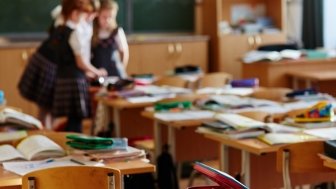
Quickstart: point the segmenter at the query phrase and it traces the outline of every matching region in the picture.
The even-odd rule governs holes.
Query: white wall
[[[287,36],[290,41],[295,42],[300,45],[302,44],[301,35],[302,37],[302,0],[287,0],[287,32],[288,36]],[[330,1],[334,1],[336,0],[332,0]]]
[[[335,49],[336,47],[336,20],[335,22],[336,17],[336,13],[335,9],[336,5],[336,0],[324,0],[324,43],[324,47],[329,49],[331,48]]]

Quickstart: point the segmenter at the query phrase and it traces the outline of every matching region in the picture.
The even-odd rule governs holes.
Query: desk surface
[[[217,134],[213,134],[207,133],[202,135],[206,136],[205,137],[216,141],[227,146],[232,147],[243,150],[247,151],[247,152],[259,155],[267,153],[276,152],[281,145],[269,145],[259,140],[254,138],[248,139],[231,139],[224,136],[220,136]]]
[[[147,173],[156,171],[155,170],[155,166],[151,164],[144,161],[138,160],[134,160],[136,161],[118,162],[108,162],[104,164],[108,167],[112,167],[120,170],[123,175],[132,174]],[[0,187],[11,186],[20,186],[21,184],[21,176],[8,171],[4,170],[2,166],[0,166]],[[42,134],[48,137],[52,140],[59,144],[64,148],[66,139],[65,140],[65,135],[69,133],[62,132],[40,131],[31,131],[27,134],[31,135],[34,134]]]
[[[287,73],[289,76],[294,77],[300,79],[307,79],[315,81],[320,81],[335,80],[336,78],[336,71],[334,70],[315,70],[305,71],[299,70],[301,71],[291,71]]]
[[[199,126],[205,121],[212,120],[214,119],[194,119],[188,120],[170,121],[165,121],[158,119],[156,119],[154,115],[155,113],[156,112],[148,111],[144,111],[140,114],[143,116],[147,118],[155,120],[162,124],[172,127],[176,128],[177,129],[187,127],[194,127]]]

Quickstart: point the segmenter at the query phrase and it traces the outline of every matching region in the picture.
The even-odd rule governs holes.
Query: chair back
[[[251,97],[255,98],[264,99],[281,102],[285,100],[286,98],[286,94],[293,91],[291,90],[293,89],[278,87],[259,87],[261,88],[257,88],[251,95]]]
[[[176,87],[187,88],[188,84],[188,81],[179,76],[170,76],[166,77],[163,77],[159,79],[153,83],[155,85],[162,86],[164,85]]]
[[[63,167],[56,167],[43,169],[34,171],[27,174],[23,176],[22,181],[22,189],[32,189],[30,188],[39,189],[72,189],[76,188],[81,189],[121,189],[121,174],[119,170],[105,167],[85,166],[65,166]]]
[[[330,172],[334,170],[328,168],[323,165],[323,161],[318,155],[319,153],[323,153],[324,151],[323,141],[307,141],[309,142],[304,142],[289,144],[283,146],[278,149],[277,154],[277,170],[283,174],[284,188],[287,189],[291,189],[290,173],[307,173]]]
[[[217,88],[225,86],[227,84],[229,84],[232,79],[232,75],[228,73],[222,72],[213,72],[215,73],[210,73],[206,74],[202,77],[199,79],[198,84],[198,88],[211,87]]]

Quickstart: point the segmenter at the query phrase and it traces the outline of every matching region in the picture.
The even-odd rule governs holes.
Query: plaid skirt
[[[82,118],[89,117],[90,115],[90,99],[88,90],[89,86],[85,78],[57,78],[55,85],[55,91],[53,101],[53,105],[52,112],[53,116],[57,117],[66,116],[74,116]]]
[[[36,51],[30,59],[19,81],[18,86],[19,91],[22,96],[27,99],[36,103],[37,105],[46,109],[51,109],[54,90],[55,81],[57,69],[57,65],[52,62],[48,60],[42,55],[37,52]]]

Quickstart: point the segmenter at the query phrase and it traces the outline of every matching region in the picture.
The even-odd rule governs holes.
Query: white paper
[[[166,112],[156,113],[154,114],[155,118],[156,118],[163,121],[175,121],[186,120],[190,120],[209,119],[214,117],[215,113],[211,111],[185,111],[181,112]]]
[[[53,159],[50,161],[51,159],[36,161],[29,161],[11,162],[7,162],[3,163],[3,167],[7,170],[22,176],[28,173],[33,171],[51,167],[70,166],[78,166],[79,164],[74,162],[70,160],[72,158],[70,157],[64,157],[66,158]],[[86,165],[95,166],[103,166],[103,164],[98,162],[90,161],[79,161]]]
[[[330,128],[311,129],[308,129],[304,131],[304,133],[318,137],[325,139],[332,140],[336,139],[336,128],[334,127],[332,127]]]

